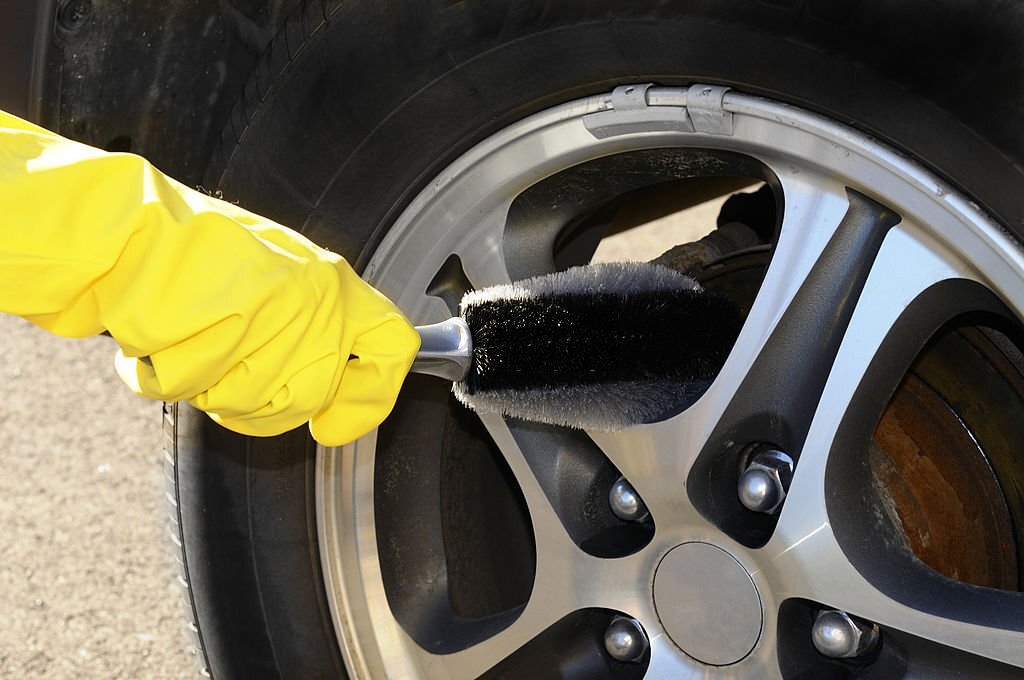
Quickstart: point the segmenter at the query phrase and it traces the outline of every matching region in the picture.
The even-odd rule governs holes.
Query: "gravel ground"
[[[196,678],[194,662],[189,653],[173,555],[167,533],[161,446],[161,405],[132,395],[118,380],[111,364],[116,344],[106,336],[74,341],[52,336],[15,317],[0,314],[0,555],[0,678]]]

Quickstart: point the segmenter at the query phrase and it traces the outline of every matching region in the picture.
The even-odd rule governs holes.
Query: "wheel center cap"
[[[749,572],[731,555],[717,546],[702,542],[690,542],[675,547],[659,562],[654,579],[654,602],[659,617],[670,638],[686,653],[696,659],[710,665],[727,665],[740,661],[752,650],[760,635],[763,617],[760,598]]]

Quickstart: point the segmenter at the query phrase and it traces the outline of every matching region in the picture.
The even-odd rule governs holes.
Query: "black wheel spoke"
[[[691,499],[697,507],[738,540],[755,544],[766,539],[772,518],[752,515],[736,502],[737,465],[748,444],[764,443],[778,448],[798,460],[823,390],[875,258],[889,229],[899,222],[900,217],[887,208],[851,189],[847,189],[848,208],[766,341],[757,353],[690,472]],[[785,220],[781,239],[790,238]]]

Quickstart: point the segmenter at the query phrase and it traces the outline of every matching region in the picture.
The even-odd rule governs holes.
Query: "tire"
[[[855,127],[918,161],[983,208],[993,219],[1020,238],[1024,226],[1024,127],[1019,125],[1019,108],[1024,100],[1024,5],[1008,2],[967,2],[774,0],[770,2],[547,2],[536,0],[439,3],[305,1],[269,47],[235,107],[209,170],[206,186],[218,187],[226,198],[291,226],[363,268],[398,216],[437,174],[477,142],[536,112],[625,84],[651,82],[668,87],[707,82],[789,103]],[[314,490],[316,447],[304,430],[267,440],[244,438],[221,429],[185,405],[168,409],[168,454],[184,574],[202,662],[213,678],[347,678],[324,586]]]

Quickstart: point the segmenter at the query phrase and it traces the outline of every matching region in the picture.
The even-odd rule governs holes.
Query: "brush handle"
[[[421,347],[411,368],[412,372],[436,376],[455,382],[461,381],[469,372],[472,360],[472,341],[470,331],[465,321],[458,316],[439,323],[415,327],[421,338]]]

